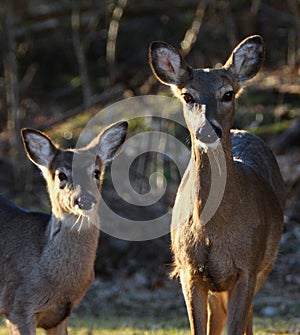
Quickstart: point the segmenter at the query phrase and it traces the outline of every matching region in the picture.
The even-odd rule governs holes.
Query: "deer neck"
[[[212,210],[214,210],[215,202],[220,202],[226,185],[230,185],[234,176],[233,169],[234,169],[232,156],[230,135],[221,140],[219,145],[215,148],[209,148],[205,150],[196,146],[194,142],[192,142],[191,158],[190,163],[190,176],[192,179],[190,185],[192,185],[192,197],[194,204],[194,216],[199,218],[203,212],[208,200],[214,204]]]
[[[93,272],[93,268],[99,237],[99,227],[96,221],[86,217],[80,217],[70,214],[59,218],[52,214],[46,233],[46,242],[44,246],[40,263],[41,267],[48,278],[53,282],[60,283],[62,277],[68,278],[75,285],[69,285],[74,287],[79,284],[81,279],[89,275]]]
[[[211,171],[208,153],[203,151],[201,148],[192,145],[192,148],[190,164],[190,176],[192,179],[191,185],[193,190],[192,193],[192,200],[194,204],[194,216],[200,219],[200,214],[204,207],[208,197],[210,188],[211,178]]]

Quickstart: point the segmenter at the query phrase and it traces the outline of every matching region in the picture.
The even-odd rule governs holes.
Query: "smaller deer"
[[[277,251],[283,227],[283,212],[285,192],[284,184],[274,156],[261,139],[245,131],[231,130],[233,125],[235,100],[239,93],[242,83],[254,77],[262,65],[264,53],[263,39],[256,35],[243,40],[233,51],[230,57],[223,67],[218,69],[194,69],[187,65],[175,48],[163,42],[153,42],[150,47],[150,64],[155,75],[161,82],[170,86],[177,97],[182,100],[185,120],[191,135],[191,158],[178,190],[173,210],[171,238],[175,264],[175,272],[180,278],[189,318],[192,334],[203,335],[207,334],[220,335],[227,319],[228,334],[233,335],[252,334],[253,297],[263,284],[272,268]],[[214,182],[212,176],[216,165],[220,182],[226,180],[223,196],[214,214],[207,222],[202,215],[211,204],[209,196]],[[223,156],[226,164],[221,164]]]
[[[27,129],[22,129],[22,137],[27,154],[31,161],[39,167],[42,172],[47,184],[52,207],[52,214],[26,211],[0,196],[0,314],[6,318],[8,327],[11,335],[36,335],[36,326],[45,329],[47,335],[67,335],[67,326],[66,321],[73,308],[82,298],[93,281],[94,277],[94,263],[99,236],[98,217],[98,204],[100,199],[101,179],[106,163],[113,159],[117,151],[125,139],[127,131],[127,122],[119,122],[107,128],[87,146],[81,149],[71,149],[65,150],[58,147],[43,133],[35,130]],[[76,174],[73,165],[74,160],[81,166],[76,166]]]

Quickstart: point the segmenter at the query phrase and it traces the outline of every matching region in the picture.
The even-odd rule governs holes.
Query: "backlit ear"
[[[50,139],[43,133],[39,131],[32,129],[25,129],[24,127],[21,131],[22,138],[27,155],[34,164],[38,165],[41,169],[44,167],[49,167],[51,163],[57,152],[57,149]]]
[[[169,85],[173,85],[180,86],[188,79],[189,75],[189,68],[183,61],[181,56],[177,50],[172,46],[164,42],[152,42],[149,49],[149,62],[152,70],[157,79],[163,83]]]
[[[112,160],[116,154],[118,150],[125,140],[127,132],[128,127],[128,123],[124,121],[114,124],[104,129],[98,138],[97,150],[97,154],[102,162],[104,163],[108,162]],[[95,143],[95,141],[92,142]]]
[[[258,35],[254,35],[247,38],[240,43],[234,50],[228,60],[224,66],[226,68],[236,77],[239,82],[247,81],[256,75],[260,69],[263,63],[264,59],[264,45],[262,37]]]

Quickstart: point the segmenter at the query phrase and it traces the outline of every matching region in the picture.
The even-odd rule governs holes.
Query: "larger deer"
[[[173,211],[171,239],[175,265],[175,272],[180,278],[189,318],[192,334],[202,335],[209,334],[221,334],[226,321],[228,334],[233,335],[252,334],[253,297],[262,285],[272,268],[279,244],[283,226],[284,184],[274,156],[261,139],[244,131],[232,131],[234,116],[235,100],[240,91],[242,83],[254,77],[262,66],[264,55],[263,39],[256,35],[245,39],[236,47],[223,67],[218,69],[194,69],[185,63],[177,50],[164,42],[153,42],[150,47],[150,64],[155,75],[161,82],[170,86],[175,94],[183,103],[184,116],[191,136],[191,158],[178,190]],[[222,168],[220,151],[224,157],[226,169],[219,171],[220,176],[226,178],[223,196],[218,207],[209,220],[204,220],[201,215],[205,208],[211,190],[213,165],[218,165],[218,169]]]
[[[22,129],[22,137],[27,154],[31,161],[39,167],[42,172],[47,184],[52,207],[52,214],[26,211],[0,196],[0,314],[6,318],[8,327],[11,335],[35,335],[37,326],[45,329],[47,335],[67,335],[67,329],[66,320],[73,308],[81,299],[93,281],[94,275],[94,263],[99,236],[98,215],[99,192],[101,188],[101,177],[104,171],[105,164],[113,158],[116,152],[125,139],[127,128],[127,122],[120,122],[107,128],[85,148],[64,150],[55,145],[45,134],[35,130]]]

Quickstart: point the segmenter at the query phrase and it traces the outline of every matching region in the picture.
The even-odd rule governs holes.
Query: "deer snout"
[[[202,143],[209,146],[209,145],[213,144],[219,140],[222,136],[222,131],[221,127],[217,124],[217,122],[210,121],[206,119],[205,123],[197,130],[195,135],[197,140],[198,140]]]
[[[88,194],[78,196],[75,200],[75,206],[77,206],[82,210],[89,210],[93,209],[96,204],[97,201],[96,200],[92,195]]]

